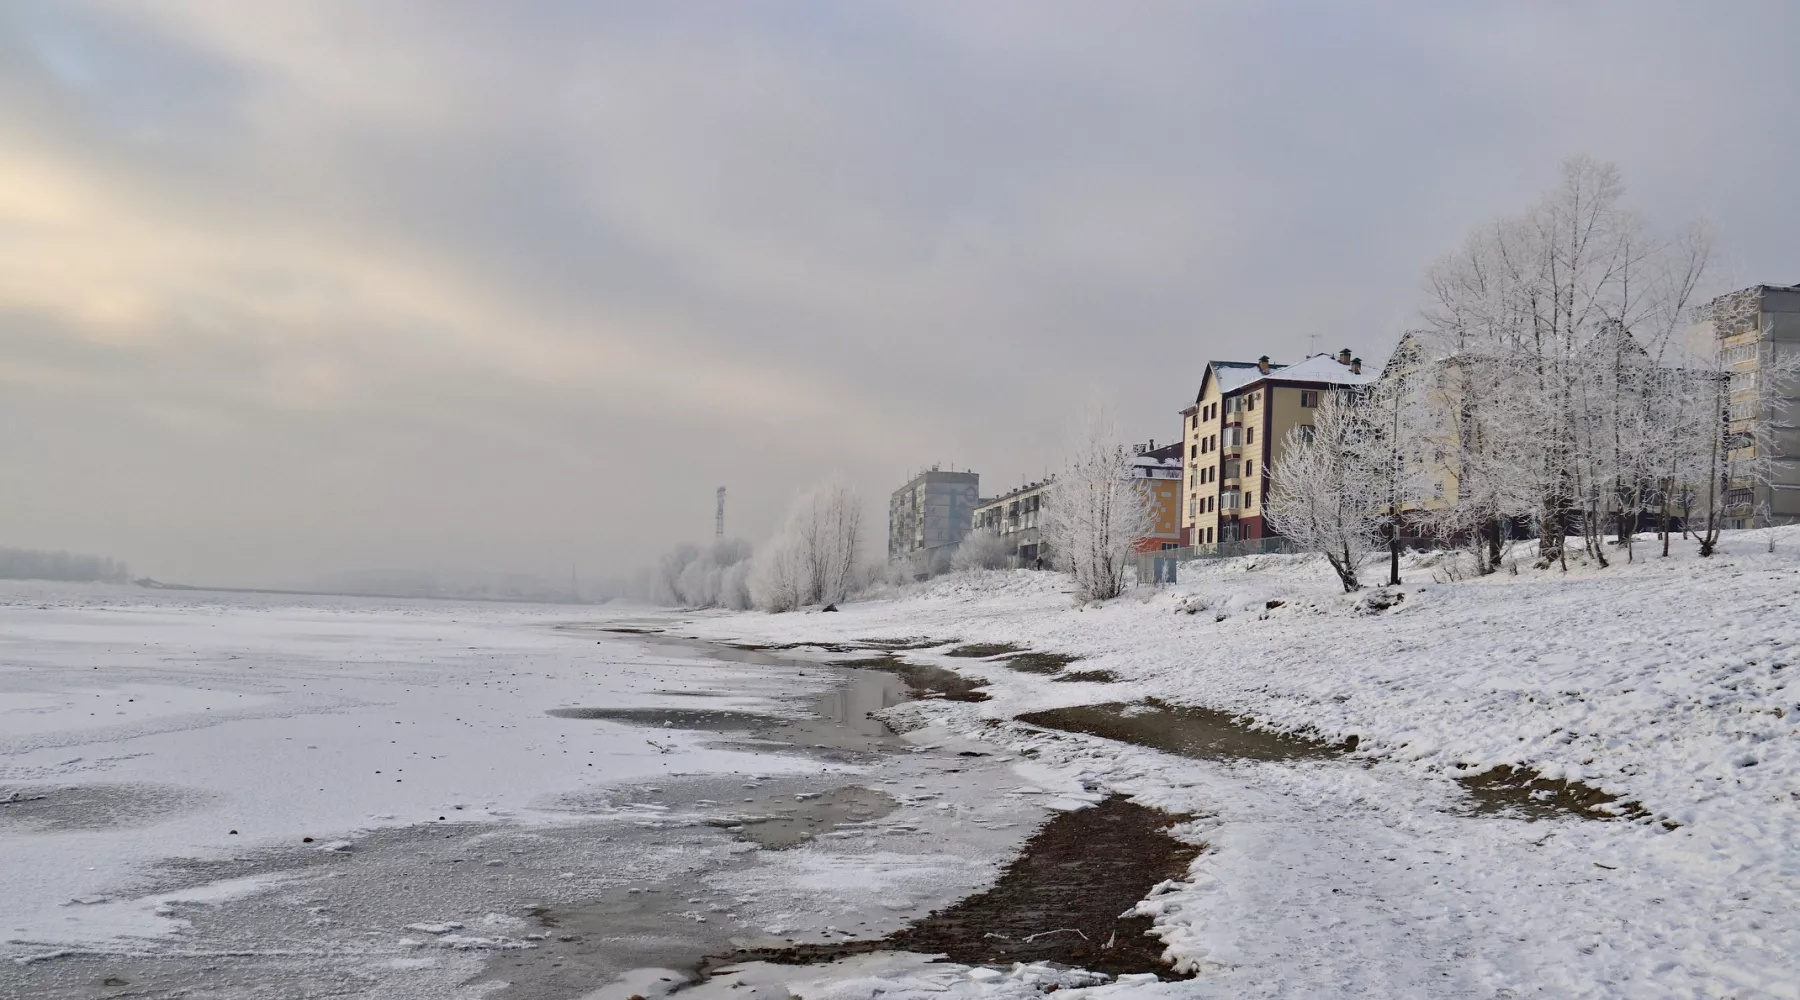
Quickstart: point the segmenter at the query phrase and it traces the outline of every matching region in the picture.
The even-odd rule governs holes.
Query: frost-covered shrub
[[[853,489],[836,476],[805,491],[792,504],[782,530],[759,550],[753,560],[747,583],[750,600],[757,609],[774,612],[787,611],[811,604],[832,604],[846,599],[858,582],[857,561],[861,520],[861,501]]]
[[[950,568],[954,571],[1006,569],[1011,555],[1010,546],[997,532],[983,529],[974,531],[967,535],[952,556]]]
[[[747,542],[735,539],[721,539],[704,549],[691,544],[677,545],[664,554],[644,585],[641,596],[656,603],[692,607],[719,607],[742,609],[750,607],[746,580],[750,569],[751,547]]]

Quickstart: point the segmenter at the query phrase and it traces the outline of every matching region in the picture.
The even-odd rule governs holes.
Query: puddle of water
[[[965,702],[979,702],[988,700],[988,695],[979,689],[985,683],[943,668],[909,663],[890,655],[833,661],[832,666],[884,672],[897,676],[916,697]]]
[[[727,827],[742,838],[770,849],[782,849],[796,846],[842,824],[868,822],[885,816],[897,807],[897,801],[884,793],[859,786],[844,786],[807,799],[774,804],[757,813],[711,821],[711,825]]]
[[[509,999],[586,996],[599,984],[644,967],[692,968],[701,956],[731,947],[733,923],[708,912],[709,905],[728,905],[730,900],[696,885],[644,884],[609,888],[591,902],[570,906],[544,906],[533,909],[530,915],[548,937],[535,949],[491,957],[483,978],[506,983],[492,996]],[[669,972],[662,993],[688,979],[685,973]],[[701,895],[703,904],[687,901]],[[695,920],[694,916],[711,916],[708,920]]]
[[[1584,783],[1562,779],[1547,779],[1531,769],[1502,765],[1479,774],[1453,776],[1469,795],[1473,803],[1470,811],[1476,814],[1512,815],[1531,821],[1571,817],[1601,820],[1635,820],[1649,818],[1650,812],[1639,803],[1625,800]]]
[[[944,908],[883,939],[741,951],[714,963],[713,968],[752,960],[808,965],[875,951],[894,950],[943,955],[959,964],[1004,966],[1016,962],[1054,962],[1115,975],[1151,972],[1178,979],[1161,960],[1163,942],[1149,934],[1151,918],[1125,915],[1161,881],[1186,879],[1189,863],[1203,848],[1177,841],[1166,830],[1184,819],[1112,796],[1093,808],[1059,814],[1032,838],[991,889]]]
[[[981,658],[996,656],[1009,653],[1023,653],[1027,651],[1023,648],[1009,643],[975,643],[958,646],[947,651],[946,655],[958,657]]]
[[[826,652],[843,653],[860,651],[863,647],[859,645],[827,642],[797,642],[773,644],[763,643],[738,643],[729,642],[721,644],[734,649],[753,651],[788,651],[804,649],[814,649]]]
[[[1069,707],[1018,715],[1019,722],[1051,729],[1080,733],[1131,743],[1187,757],[1214,760],[1284,761],[1332,758],[1348,752],[1350,746],[1256,728],[1240,718],[1215,710],[1152,701],[1143,703],[1115,703]]]
[[[768,716],[745,712],[668,708],[565,707],[546,710],[547,715],[568,719],[611,721],[645,726],[694,730],[745,731],[777,723],[781,721]]]

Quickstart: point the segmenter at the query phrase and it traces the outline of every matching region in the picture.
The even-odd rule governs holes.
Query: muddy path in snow
[[[712,963],[721,967],[753,960],[793,965],[829,962],[852,955],[892,949],[936,956],[967,965],[1007,966],[1016,963],[1050,962],[1113,975],[1153,973],[1163,978],[1181,978],[1162,961],[1163,943],[1151,933],[1152,919],[1131,912],[1160,882],[1185,879],[1191,862],[1204,848],[1169,836],[1168,830],[1186,818],[1135,804],[1116,794],[1095,807],[1056,815],[1033,836],[992,887],[925,916],[904,929],[880,939],[739,950]]]
[[[1026,713],[1016,716],[1018,722],[1046,729],[1083,734],[1138,745],[1189,758],[1218,761],[1282,762],[1338,759],[1356,751],[1360,741],[1356,735],[1335,743],[1305,734],[1270,730],[1232,713],[1147,699],[1143,702],[1084,705]],[[1528,767],[1504,765],[1479,772],[1455,770],[1449,775],[1468,796],[1461,811],[1470,815],[1518,818],[1532,821],[1563,819],[1606,820],[1636,820],[1649,818],[1649,812],[1638,804],[1579,781],[1547,778]]]

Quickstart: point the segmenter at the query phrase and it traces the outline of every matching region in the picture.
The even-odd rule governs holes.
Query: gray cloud
[[[161,576],[276,583],[367,565],[560,572],[569,562],[625,568],[672,539],[709,531],[712,486],[730,485],[734,526],[761,534],[797,485],[837,467],[877,498],[912,467],[938,461],[977,467],[990,489],[1007,486],[1053,463],[1066,408],[1103,394],[1140,437],[1170,437],[1204,359],[1351,347],[1379,357],[1415,313],[1421,269],[1474,225],[1526,202],[1579,150],[1620,162],[1641,206],[1663,220],[1716,219],[1746,281],[1800,279],[1786,104],[1800,77],[1783,50],[1800,12],[1773,1],[1717,11],[1678,3],[1451,5],[910,3],[624,4],[144,0],[139,4],[21,3],[0,17],[0,463],[14,487],[0,493],[0,541],[109,551]]]

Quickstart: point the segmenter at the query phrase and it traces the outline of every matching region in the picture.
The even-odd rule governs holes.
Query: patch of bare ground
[[[1027,651],[1023,648],[1009,643],[973,643],[958,646],[947,651],[946,655],[957,657],[974,658],[984,658],[998,656],[1011,653],[1022,653]]]
[[[1037,652],[1028,651],[1007,657],[1004,662],[1007,667],[1017,671],[1035,674],[1048,675],[1058,674],[1068,665],[1080,659],[1080,657],[1068,654]]]
[[[1306,735],[1265,730],[1229,713],[1199,707],[1173,705],[1152,699],[1142,703],[1077,706],[1023,714],[1016,720],[1034,726],[1113,739],[1196,759],[1276,762],[1339,757],[1354,750],[1359,743],[1356,736],[1337,744]],[[1503,765],[1478,773],[1452,774],[1470,798],[1465,812],[1471,815],[1509,816],[1532,821],[1566,818],[1598,820],[1642,820],[1652,818],[1646,807],[1576,780],[1550,779],[1527,767]]]
[[[932,648],[948,644],[947,641],[920,637],[909,637],[893,639],[864,639],[859,641],[864,648],[894,651],[911,651]]]
[[[1638,820],[1650,818],[1650,812],[1642,805],[1578,781],[1546,778],[1530,768],[1501,765],[1477,774],[1452,775],[1469,795],[1472,802],[1470,813],[1508,815],[1533,821],[1573,816],[1598,820]]]
[[[972,965],[1008,965],[1015,962],[1054,962],[1115,975],[1151,972],[1170,979],[1183,978],[1162,961],[1163,943],[1151,933],[1152,920],[1129,912],[1162,881],[1186,879],[1189,864],[1204,848],[1174,839],[1167,830],[1186,818],[1142,806],[1115,795],[1088,809],[1055,815],[1028,843],[991,889],[934,912],[888,938],[743,951],[714,960],[712,968],[754,960],[791,964],[829,962],[849,955],[890,950],[942,955],[954,962]]]
[[[1021,722],[1039,727],[1079,733],[1131,743],[1187,757],[1215,760],[1281,761],[1338,757],[1355,747],[1354,741],[1338,744],[1304,736],[1258,728],[1241,717],[1211,709],[1152,701],[1078,706],[1028,713],[1016,717]]]
[[[1063,671],[1050,679],[1055,682],[1076,683],[1084,682],[1091,683],[1115,683],[1120,679],[1113,671],[1101,669]]]

